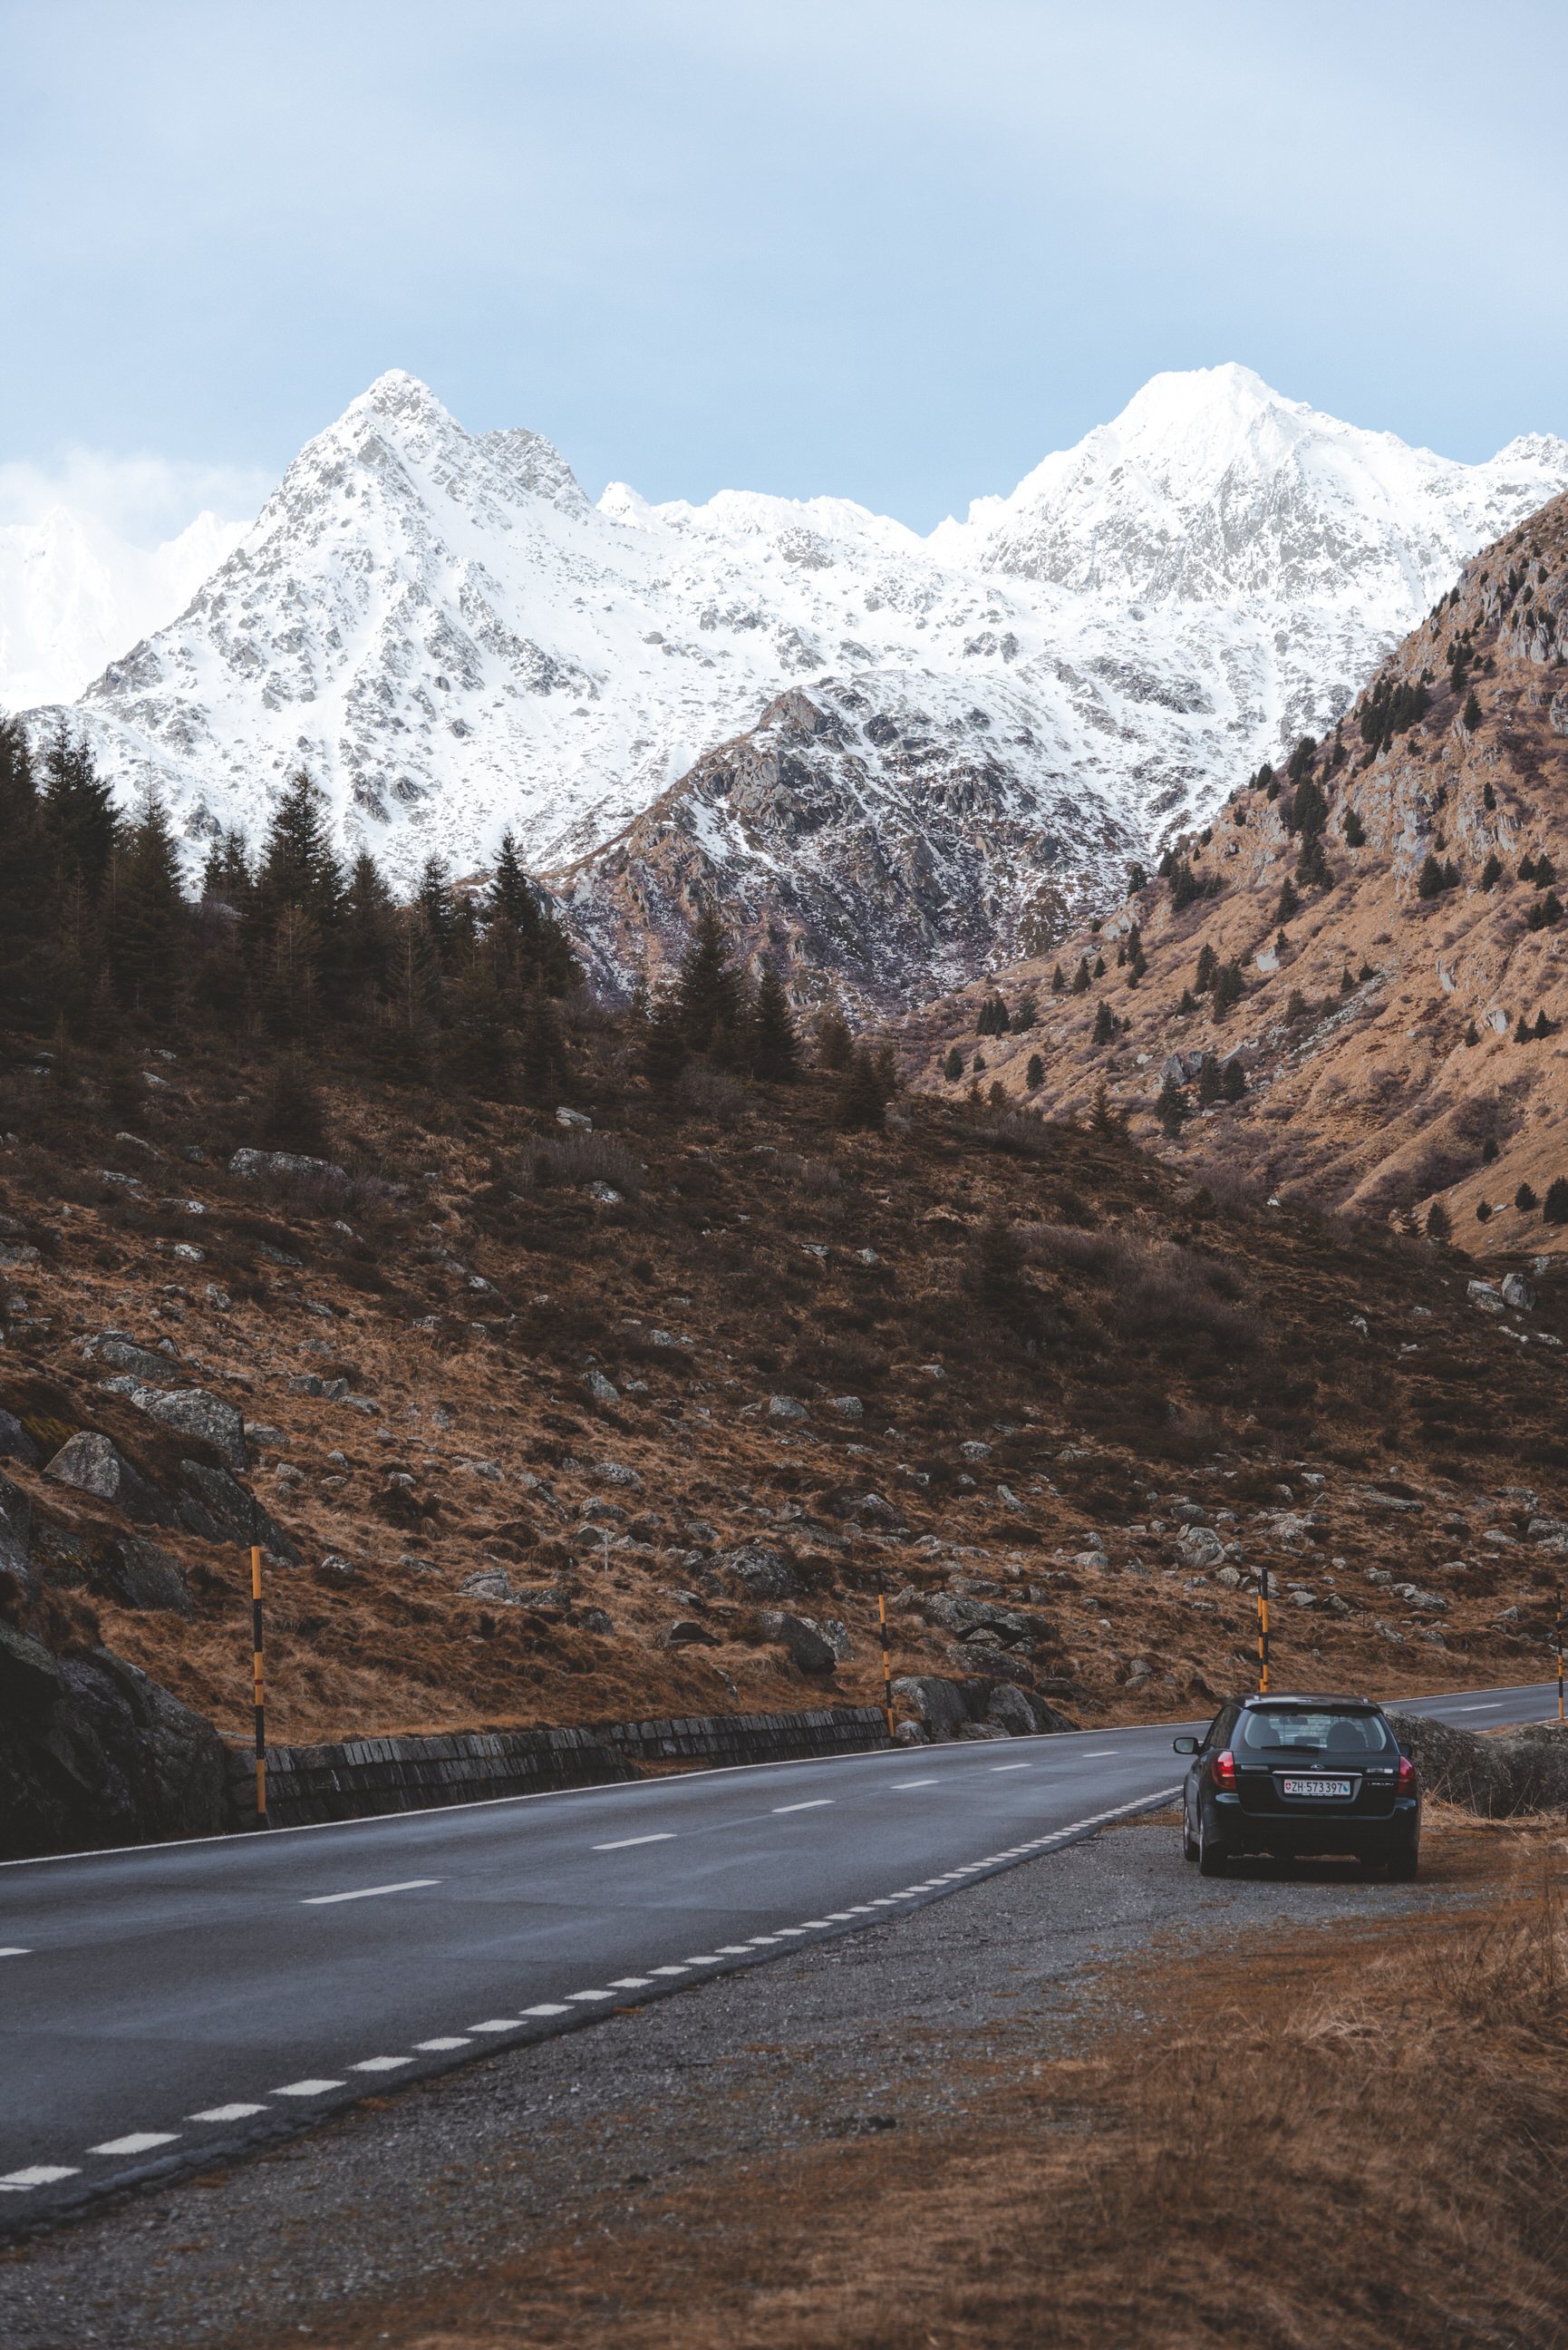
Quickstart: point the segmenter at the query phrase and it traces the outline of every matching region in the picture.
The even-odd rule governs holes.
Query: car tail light
[[[1216,1757],[1211,1767],[1213,1783],[1218,1789],[1235,1793],[1237,1782],[1233,1751],[1225,1749]]]
[[[1407,1756],[1401,1755],[1398,1767],[1397,1791],[1401,1794],[1407,1794],[1415,1792],[1417,1777],[1415,1766]]]

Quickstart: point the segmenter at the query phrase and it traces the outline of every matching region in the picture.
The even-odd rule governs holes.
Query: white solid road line
[[[784,1806],[773,1807],[774,1816],[804,1811],[812,1808],[831,1807],[836,1800],[823,1798],[801,1802]]]
[[[104,2156],[124,2156],[142,2153],[155,2147],[173,2143],[180,2134],[165,2132],[145,2132],[130,2134],[119,2139],[102,2143],[87,2149],[89,2154]]]
[[[442,1880],[421,1879],[351,1890],[327,1896],[303,1898],[301,1906],[327,1906],[440,1885]]]
[[[265,2105],[246,2103],[231,2103],[194,2113],[186,2116],[188,2120],[204,2123],[225,2123],[254,2116],[265,2111]]]
[[[652,1834],[597,1845],[591,1848],[596,1851],[606,1852],[625,1849],[659,1841],[675,1840],[674,1832],[659,1832]]]

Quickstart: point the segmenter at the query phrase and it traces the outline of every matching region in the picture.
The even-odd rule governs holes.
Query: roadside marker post
[[[884,1583],[882,1572],[878,1567],[877,1571],[877,1588],[884,1673],[884,1700],[889,1739],[894,1737],[894,1722],[890,1684],[890,1657]]]
[[[251,1550],[253,1604],[253,1649],[257,1829],[268,1827],[265,1777],[265,1700],[264,1696],[261,1548],[254,1545]]]
[[[1555,1636],[1557,1660],[1558,1719],[1561,1725],[1564,1720],[1563,1643],[1563,1594],[1560,1586],[1557,1594]]]
[[[1269,1649],[1270,1644],[1268,1606],[1268,1569],[1265,1564],[1260,1563],[1258,1574],[1259,1652],[1259,1694],[1267,1694],[1269,1690]]]

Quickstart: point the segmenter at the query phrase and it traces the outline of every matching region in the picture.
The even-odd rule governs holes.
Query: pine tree
[[[78,879],[89,901],[99,899],[115,847],[116,828],[110,787],[99,780],[89,744],[84,738],[73,738],[63,715],[42,756],[44,782],[38,811],[57,889],[72,879]]]
[[[1557,1227],[1568,1223],[1568,1179],[1558,1177],[1549,1186],[1542,1206],[1542,1221]]]
[[[1483,712],[1476,694],[1472,687],[1468,694],[1461,715],[1461,723],[1468,733],[1474,733],[1482,723]],[[1457,693],[1464,681],[1462,675],[1457,671],[1453,689]]]
[[[1426,1222],[1426,1235],[1440,1247],[1447,1245],[1452,1237],[1452,1220],[1442,1200],[1434,1201],[1428,1212]]]
[[[1355,992],[1355,983],[1347,966],[1342,970],[1342,976],[1338,990],[1342,996],[1347,996]]]
[[[1037,1024],[1038,1014],[1035,996],[1032,989],[1027,991],[1013,1014],[1010,1024],[1012,1032],[1015,1034],[1026,1033]],[[1103,976],[1104,967],[1102,959],[1098,966],[1099,974]]]
[[[1532,1041],[1532,1032],[1522,1014],[1517,1019],[1513,1038],[1516,1044],[1526,1044]]]
[[[691,941],[682,958],[673,993],[684,1039],[691,1052],[705,1055],[713,1045],[716,1032],[723,1029],[732,1036],[740,1026],[742,1008],[740,975],[729,960],[729,940],[716,908],[711,904],[701,910]]]
[[[459,1085],[485,1099],[505,1100],[510,1091],[506,1021],[502,995],[489,955],[481,951],[472,953],[462,968],[453,992],[446,1055],[447,1070]]]
[[[1185,1093],[1178,1087],[1172,1076],[1167,1074],[1155,1105],[1156,1118],[1167,1138],[1174,1140],[1189,1113]]]
[[[679,1005],[671,993],[661,994],[651,1005],[642,1037],[640,1058],[641,1069],[656,1090],[665,1091],[673,1086],[691,1057]],[[524,1061],[524,1082],[534,1098],[542,1096],[544,1088],[530,1082],[528,1066]],[[535,991],[535,1002],[543,1000],[542,991]]]
[[[1058,995],[1064,992],[1066,983],[1062,965],[1058,962],[1054,969],[1051,983],[1051,993]]]
[[[1417,898],[1428,901],[1440,893],[1444,886],[1444,879],[1442,869],[1434,854],[1429,851],[1423,862],[1417,880]]]
[[[799,1067],[799,1042],[785,988],[772,962],[764,962],[758,987],[753,1024],[753,1066],[756,1075],[766,1082],[785,1083],[793,1081]]]
[[[1527,1181],[1521,1183],[1517,1190],[1514,1200],[1515,1209],[1522,1212],[1530,1212],[1539,1204],[1538,1196]]]
[[[1037,1052],[1030,1056],[1026,1072],[1026,1088],[1032,1092],[1039,1088],[1044,1083],[1044,1068],[1043,1058]]]
[[[1220,968],[1215,976],[1212,993],[1213,1016],[1217,1020],[1223,1020],[1232,1007],[1242,1000],[1245,991],[1240,962],[1234,959]]]
[[[127,1008],[161,1024],[171,1016],[180,966],[183,906],[178,854],[163,805],[154,790],[148,789],[120,863],[109,948],[120,1000]]]
[[[1124,1122],[1111,1107],[1106,1081],[1102,1077],[1096,1087],[1091,1111],[1090,1123],[1091,1131],[1101,1139],[1117,1139],[1124,1133]]]
[[[848,1068],[853,1055],[853,1039],[846,1024],[839,1015],[829,1013],[819,1021],[816,1034],[818,1066],[827,1070],[840,1072]]]
[[[1221,1081],[1221,1094],[1224,1100],[1232,1103],[1242,1098],[1247,1091],[1245,1074],[1238,1058],[1233,1055],[1224,1066]]]
[[[1480,1043],[1480,1034],[1473,1018],[1468,1024],[1463,1040],[1466,1046],[1474,1046]]]
[[[1184,988],[1177,1007],[1178,1015],[1185,1017],[1194,1014],[1197,1009],[1197,1004],[1189,990]]]
[[[444,858],[432,850],[422,863],[413,899],[423,915],[426,932],[438,965],[443,974],[451,966],[456,944],[455,908],[452,900],[450,866]]]
[[[1207,1054],[1201,1065],[1197,1087],[1197,1100],[1200,1108],[1211,1107],[1220,1099],[1223,1088],[1220,1066],[1215,1055]]]
[[[1282,928],[1299,915],[1301,903],[1298,894],[1290,879],[1286,877],[1282,885],[1275,917],[1277,924]]]
[[[1115,1024],[1108,1003],[1101,998],[1096,1013],[1092,1034],[1092,1041],[1096,1045],[1105,1045],[1110,1042],[1115,1033]]]
[[[277,1062],[266,1085],[265,1096],[264,1133],[266,1140],[283,1149],[318,1156],[325,1149],[326,1136],[323,1105],[308,1062],[296,1051]]]
[[[1198,961],[1194,984],[1199,993],[1207,993],[1211,987],[1220,964],[1212,945],[1206,941],[1201,949]]]
[[[502,967],[516,983],[532,984],[535,973],[552,996],[561,996],[581,982],[582,972],[569,941],[543,889],[531,883],[523,868],[510,827],[503,834],[487,908],[487,919],[492,939],[502,957]]]
[[[1090,974],[1086,958],[1081,958],[1074,975],[1070,986],[1070,992],[1075,994],[1080,994],[1087,992],[1090,985]]]
[[[1545,1040],[1552,1032],[1551,1024],[1543,1008],[1539,1011],[1532,1033],[1536,1041]]]
[[[1348,847],[1357,848],[1365,845],[1366,837],[1364,824],[1357,811],[1352,807],[1347,813],[1343,827],[1343,837]]]
[[[956,1045],[950,1048],[943,1065],[943,1076],[949,1083],[955,1083],[961,1080],[964,1073],[965,1063],[962,1055]]]
[[[525,997],[518,1036],[518,1075],[524,1097],[535,1104],[543,1104],[561,1090],[566,1072],[566,1058],[555,1000],[542,980],[535,980]],[[643,1066],[653,1076],[651,1041],[661,1017],[677,1042],[682,1066],[686,1055],[679,1038],[679,1026],[665,1001],[649,1023]]]
[[[42,1026],[46,1014],[47,972],[45,948],[50,929],[51,856],[26,731],[18,722],[0,715],[0,1005],[5,1021]]]
[[[1484,808],[1490,812],[1495,810],[1497,803],[1494,787],[1490,781],[1483,785],[1482,801]]]
[[[1477,1220],[1483,1223],[1490,1221],[1493,1212],[1490,1203],[1483,1198],[1478,1201],[1476,1208]]]
[[[885,1096],[871,1055],[863,1047],[854,1050],[848,1069],[844,1073],[835,1103],[836,1123],[846,1128],[881,1128],[885,1120]]]
[[[1496,853],[1492,852],[1487,858],[1480,878],[1480,886],[1483,891],[1490,892],[1502,877],[1503,869],[1501,863]]]
[[[1098,979],[1106,976],[1106,967],[1102,954],[1097,954],[1091,974],[1093,978]]]
[[[290,779],[274,812],[261,852],[256,878],[257,913],[265,934],[270,935],[285,907],[296,907],[309,919],[320,939],[329,939],[336,933],[345,889],[340,867],[329,841],[327,801],[302,769]]]

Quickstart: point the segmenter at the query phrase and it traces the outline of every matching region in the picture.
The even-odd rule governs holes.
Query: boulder
[[[126,1333],[111,1329],[84,1342],[80,1350],[86,1357],[107,1365],[112,1370],[131,1375],[136,1379],[153,1386],[165,1387],[178,1381],[182,1376],[178,1362],[161,1352],[146,1349]]]
[[[459,1586],[460,1594],[509,1604],[514,1596],[507,1573],[504,1567],[488,1566],[467,1577]]]
[[[615,1405],[618,1400],[618,1390],[597,1368],[590,1368],[586,1376],[585,1384],[593,1400],[608,1405]]]
[[[715,1636],[701,1624],[690,1619],[676,1619],[664,1627],[656,1637],[656,1645],[666,1649],[696,1646],[714,1647],[721,1645]]]
[[[1531,1283],[1521,1274],[1514,1272],[1505,1277],[1501,1285],[1501,1295],[1506,1305],[1517,1310],[1526,1311],[1532,1310],[1536,1302],[1536,1294]]]
[[[128,1375],[104,1381],[105,1391],[119,1394],[138,1410],[182,1434],[195,1436],[213,1445],[235,1468],[244,1470],[248,1462],[242,1413],[235,1408],[196,1388],[165,1393],[151,1389]]]
[[[1387,1716],[1397,1737],[1421,1773],[1425,1793],[1489,1817],[1546,1810],[1561,1813],[1568,1801],[1568,1733],[1553,1722],[1532,1725],[1507,1737],[1480,1737],[1468,1731],[1449,1728],[1429,1719],[1392,1713]]]
[[[835,1672],[838,1659],[833,1648],[815,1626],[791,1614],[765,1608],[758,1613],[757,1625],[768,1639],[784,1647],[801,1672],[810,1678]]]
[[[643,1481],[638,1471],[624,1464],[607,1459],[595,1462],[593,1473],[597,1479],[612,1486],[634,1490],[641,1490]]]
[[[178,1516],[189,1530],[207,1541],[233,1543],[242,1547],[261,1546],[281,1563],[296,1568],[304,1563],[301,1552],[254,1497],[224,1470],[185,1460],[180,1464],[184,1487],[178,1498]]]
[[[893,1694],[909,1703],[930,1733],[937,1739],[952,1738],[971,1718],[961,1691],[952,1679],[930,1675],[902,1676],[892,1682]]]
[[[860,1399],[852,1395],[844,1395],[829,1399],[829,1406],[843,1418],[857,1420],[863,1419],[864,1406]]]
[[[593,1121],[591,1117],[565,1106],[558,1106],[556,1114],[556,1123],[563,1128],[573,1130],[589,1132],[593,1131]]]
[[[1468,1284],[1467,1294],[1471,1303],[1481,1309],[1490,1313],[1501,1313],[1505,1310],[1504,1302],[1491,1284],[1473,1278]]]
[[[108,1436],[86,1430],[78,1431],[51,1459],[43,1473],[50,1479],[117,1505],[136,1520],[171,1523],[172,1513],[158,1490],[134,1470]]]
[[[986,1703],[985,1720],[1017,1737],[1073,1730],[1076,1725],[1037,1696],[1008,1682],[1002,1682],[992,1690]]]
[[[287,1152],[268,1152],[252,1149],[240,1149],[234,1153],[229,1162],[229,1171],[248,1180],[265,1174],[300,1177],[319,1175],[347,1181],[347,1175],[342,1168],[320,1159]]]
[[[790,1564],[778,1550],[755,1543],[747,1543],[722,1555],[719,1564],[732,1574],[750,1597],[765,1600],[793,1596],[800,1586]]]
[[[966,1642],[950,1644],[946,1652],[946,1661],[961,1672],[981,1673],[1033,1689],[1034,1682],[1033,1669],[1027,1660],[998,1647]]]
[[[846,1625],[839,1619],[822,1619],[802,1618],[811,1630],[818,1634],[827,1644],[838,1662],[854,1661],[854,1652],[851,1639]]]
[[[1189,1525],[1184,1528],[1178,1539],[1177,1545],[1185,1563],[1195,1569],[1205,1569],[1220,1565],[1225,1559],[1225,1547],[1220,1538],[1211,1528]]]
[[[809,1419],[809,1412],[794,1398],[779,1394],[770,1396],[768,1403],[768,1416],[773,1419],[787,1421],[803,1421]]]
[[[41,1456],[37,1446],[15,1416],[8,1411],[0,1409],[0,1459],[12,1458],[21,1461],[29,1468],[38,1468]]]
[[[183,1568],[179,1560],[152,1543],[128,1536],[112,1544],[101,1570],[102,1581],[119,1604],[132,1609],[174,1613],[189,1617],[192,1612],[192,1601]]]
[[[906,1720],[896,1724],[893,1734],[895,1743],[901,1746],[912,1746],[929,1742],[929,1733],[922,1724],[912,1720]]]

